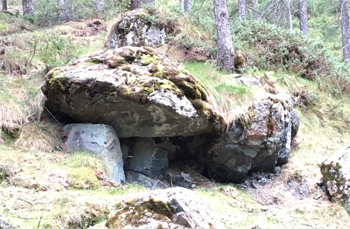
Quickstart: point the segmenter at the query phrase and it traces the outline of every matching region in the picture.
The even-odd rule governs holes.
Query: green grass
[[[225,73],[217,70],[216,68],[209,64],[202,62],[185,62],[182,66],[198,79],[201,84],[208,90],[211,95],[212,102],[216,108],[224,118],[228,121],[234,120],[238,118],[238,117],[245,118],[247,112],[253,101],[258,97],[262,97],[265,93],[263,88],[251,88],[253,87],[237,84],[235,83],[233,77],[235,75]]]

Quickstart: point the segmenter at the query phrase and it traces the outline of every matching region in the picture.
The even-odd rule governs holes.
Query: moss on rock
[[[68,176],[70,181],[70,185],[72,188],[81,189],[94,189],[98,187],[100,185],[98,180],[94,172],[90,169],[85,167],[80,167],[82,168],[70,169],[69,168],[69,172]]]

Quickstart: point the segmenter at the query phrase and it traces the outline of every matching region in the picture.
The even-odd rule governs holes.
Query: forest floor
[[[350,145],[349,121],[350,113],[350,105],[343,101],[349,101],[346,96],[335,99],[329,94],[320,92],[318,102],[310,108],[296,108],[301,123],[288,164],[283,167],[280,175],[273,175],[263,183],[255,182],[264,179],[264,175],[256,175],[249,185],[211,183],[212,185],[193,189],[210,207],[222,220],[228,228],[345,228],[350,226],[350,216],[340,205],[330,202],[326,194],[318,185],[321,180],[321,174],[318,165],[338,150]],[[98,160],[94,158],[73,158],[73,155],[56,151],[52,152],[42,152],[35,149],[28,150],[19,148],[13,140],[0,146],[0,165],[7,167],[11,177],[7,177],[12,182],[1,182],[0,187],[0,213],[6,216],[11,224],[20,228],[60,228],[65,227],[84,228],[97,223],[93,228],[103,228],[106,218],[120,200],[128,199],[140,192],[147,192],[148,190],[139,186],[133,185],[122,187],[110,187],[106,186],[89,189],[79,189],[70,187],[65,184],[65,177],[73,174],[82,167],[86,166],[95,169],[100,167]],[[87,25],[91,20],[81,22],[70,22],[63,25],[39,31],[45,33],[56,31],[65,36],[72,36],[79,45],[86,47],[83,52],[87,54],[102,48],[107,35],[106,31],[91,31]],[[32,33],[28,28],[5,35],[2,39],[12,40],[12,44],[17,44],[26,37],[31,37]],[[88,178],[82,178],[84,185],[91,185]],[[305,83],[305,87],[310,88],[315,87],[314,83]],[[19,77],[6,75],[2,78]],[[42,68],[39,63],[36,68]]]

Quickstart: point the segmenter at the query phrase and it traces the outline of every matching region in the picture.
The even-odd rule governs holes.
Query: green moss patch
[[[94,172],[91,169],[83,167],[81,168],[73,169],[73,168],[68,170],[69,172],[68,176],[70,181],[70,185],[72,188],[81,189],[94,189],[99,187],[99,181],[96,176]]]

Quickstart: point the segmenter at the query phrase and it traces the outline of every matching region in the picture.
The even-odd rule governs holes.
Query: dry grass
[[[214,105],[216,110],[222,115],[227,123],[228,123],[239,118],[244,120],[248,120],[251,118],[248,111],[255,101],[261,100],[271,95],[272,94],[267,93],[263,87],[255,88],[248,86],[236,84],[233,79],[236,75],[223,73],[216,70],[216,68],[208,64],[199,62],[187,62],[183,64],[186,69],[191,72],[208,91],[211,95],[211,100]],[[254,76],[260,77],[256,72]]]
[[[0,105],[0,126],[7,129],[20,129],[22,125],[27,123],[31,120],[37,120],[40,118],[41,112],[43,109],[43,99],[44,97],[40,90],[40,86],[35,82],[20,78],[8,77],[0,76],[0,86],[2,89],[0,92],[0,100],[2,101]]]
[[[15,146],[27,150],[36,150],[44,152],[51,152],[55,150],[55,147],[62,147],[63,144],[61,140],[61,131],[62,127],[56,124],[49,122],[44,123],[34,122],[24,124],[21,130],[19,137],[15,142]]]

